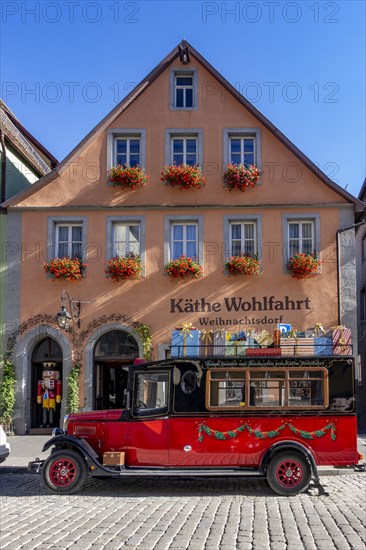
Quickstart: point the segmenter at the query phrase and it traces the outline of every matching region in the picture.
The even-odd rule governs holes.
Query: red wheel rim
[[[58,460],[53,463],[50,469],[49,476],[51,481],[54,486],[60,487],[64,487],[68,486],[74,482],[77,474],[77,467],[73,461],[69,459],[65,458],[64,459]]]
[[[284,460],[278,464],[276,471],[276,477],[277,481],[282,487],[291,488],[298,486],[301,482],[303,478],[304,474],[302,465],[298,461],[291,459],[287,460]]]

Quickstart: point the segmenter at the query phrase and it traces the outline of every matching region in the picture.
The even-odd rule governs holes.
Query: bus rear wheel
[[[272,459],[269,464],[267,470],[267,480],[271,488],[278,494],[284,496],[289,496],[301,493],[307,489],[311,480],[311,467],[308,461],[303,455],[291,452],[281,452]]]
[[[70,450],[60,450],[52,453],[46,461],[42,469],[42,475],[44,484],[49,492],[59,494],[72,494],[78,491],[82,486],[86,480],[87,476],[87,472],[86,465],[82,457],[74,451]]]

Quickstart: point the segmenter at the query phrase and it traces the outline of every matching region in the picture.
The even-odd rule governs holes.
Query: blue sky
[[[248,1],[238,2],[206,1],[92,1],[74,0],[14,1],[3,0],[1,4],[1,96],[30,132],[60,160],[157,64],[185,37],[203,56],[333,180],[357,197],[366,173],[365,158],[365,1]]]

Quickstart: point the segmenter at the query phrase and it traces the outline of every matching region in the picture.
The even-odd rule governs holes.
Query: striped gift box
[[[352,340],[351,329],[344,326],[336,326],[332,331],[333,355],[352,355]]]
[[[283,338],[281,337],[280,341],[281,355],[288,356],[303,356],[314,355],[314,337],[300,338],[291,337],[289,338]]]
[[[214,330],[213,343],[213,355],[216,356],[224,356],[225,354],[226,331],[224,329]]]

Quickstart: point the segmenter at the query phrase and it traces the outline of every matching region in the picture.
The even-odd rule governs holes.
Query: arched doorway
[[[44,369],[57,374],[58,380],[62,381],[62,371],[63,359],[61,347],[52,337],[46,337],[39,341],[35,346],[32,353],[31,364],[31,428],[37,428],[51,426],[60,426],[60,412],[61,406],[56,402],[53,416],[45,418],[43,412],[43,401],[41,398],[41,403],[37,403],[37,390],[38,382],[42,380],[42,374]]]
[[[138,345],[135,339],[129,332],[122,330],[113,330],[106,333],[97,341],[94,349],[93,404],[93,409],[98,410],[122,408],[123,404],[124,392],[127,386],[127,371],[123,369],[124,365],[129,364],[139,355],[139,350]]]

